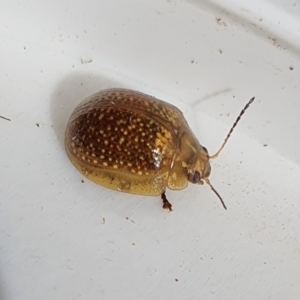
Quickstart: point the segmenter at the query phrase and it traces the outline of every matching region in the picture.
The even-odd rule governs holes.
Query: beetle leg
[[[163,203],[163,209],[169,209],[169,211],[172,211],[172,205],[167,199],[165,194],[165,190],[161,195],[161,196]]]

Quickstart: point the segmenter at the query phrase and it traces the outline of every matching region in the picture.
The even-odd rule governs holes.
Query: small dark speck
[[[0,117],[1,118],[5,120],[10,121],[11,121],[11,119],[1,116]]]
[[[126,220],[128,220],[134,224],[135,224],[135,222],[127,217],[126,216]]]
[[[222,25],[226,27],[227,27],[227,26],[226,22],[222,21],[222,19],[220,18],[216,18],[216,22],[218,25]]]
[[[219,53],[222,54],[224,52],[220,49],[219,48]]]
[[[177,283],[179,281],[176,277],[175,280]]]
[[[292,72],[294,69],[293,67],[289,67],[289,68]]]
[[[135,243],[132,243],[133,246],[135,246]]]
[[[193,60],[191,60],[192,65],[195,61]]]
[[[264,143],[263,147],[267,147],[269,145],[265,144]]]
[[[81,64],[87,64],[93,62],[93,59],[91,59],[81,58]]]
[[[26,46],[24,46],[23,49],[26,50]]]
[[[112,260],[105,258],[104,259],[110,262],[114,262]]]
[[[82,183],[84,183],[84,180],[81,180]]]
[[[40,127],[39,123],[36,123],[36,126],[39,127]]]

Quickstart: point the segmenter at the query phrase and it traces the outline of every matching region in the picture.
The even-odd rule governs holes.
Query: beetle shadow
[[[114,87],[120,87],[120,83],[106,77],[97,75],[90,73],[74,73],[65,77],[57,86],[53,92],[51,96],[50,107],[50,112],[52,123],[53,128],[59,142],[64,149],[64,134],[67,124],[69,118],[75,107],[87,97],[100,90]]]

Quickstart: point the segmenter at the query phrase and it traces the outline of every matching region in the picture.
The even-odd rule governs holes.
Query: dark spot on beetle
[[[132,123],[132,115],[130,115],[127,120],[127,124],[131,125]]]

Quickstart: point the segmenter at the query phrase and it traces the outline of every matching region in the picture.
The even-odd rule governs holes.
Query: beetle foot
[[[161,196],[163,203],[163,209],[169,209],[169,211],[172,211],[172,204],[168,201],[166,197],[165,193],[164,191],[161,195]]]

